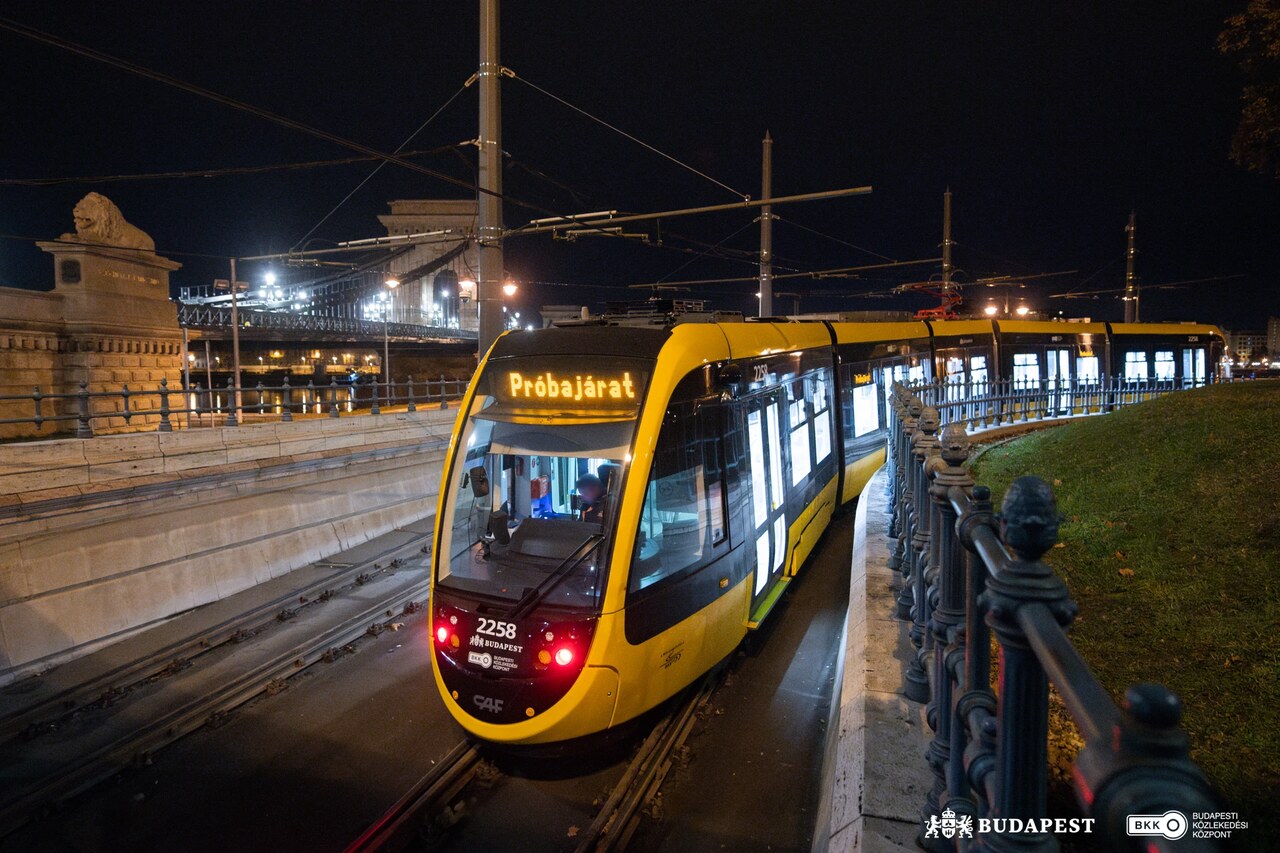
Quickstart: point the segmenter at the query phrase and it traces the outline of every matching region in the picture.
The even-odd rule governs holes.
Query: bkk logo
[[[1176,840],[1181,838],[1186,834],[1189,824],[1185,814],[1175,810],[1170,810],[1161,815],[1129,815],[1126,819],[1126,833],[1130,836],[1162,836],[1168,840]]]
[[[1131,836],[1160,836],[1168,840],[1177,840],[1188,834],[1195,839],[1230,839],[1234,830],[1248,830],[1248,822],[1241,820],[1237,812],[1193,812],[1189,817],[1181,811],[1169,810],[1159,815],[1128,815],[1126,821],[1126,833]]]
[[[978,817],[976,827],[972,815],[958,815],[948,807],[941,816],[933,815],[925,822],[924,838],[973,838],[976,831],[979,835],[1000,834],[1092,833],[1095,819],[1042,818],[1038,819],[996,818]]]

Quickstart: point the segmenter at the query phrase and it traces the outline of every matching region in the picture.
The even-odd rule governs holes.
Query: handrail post
[[[440,376],[440,384],[439,388],[440,394],[440,410],[448,410],[448,404],[445,388],[446,382],[443,372]]]
[[[91,426],[90,399],[86,380],[80,380],[77,395],[78,415],[75,437],[85,439],[94,437]]]
[[[282,382],[282,407],[281,422],[293,422],[292,403],[292,390],[288,375],[285,375]]]
[[[371,384],[372,390],[372,402],[370,412],[373,415],[380,415],[378,383],[376,377]]]
[[[908,449],[923,408],[919,400],[910,395],[904,402],[906,414],[899,439],[897,513],[899,520],[897,537],[888,562],[890,569],[900,573],[901,579],[897,601],[896,613],[898,618],[905,620],[910,618],[911,600],[912,595],[909,583],[908,541],[912,531],[912,496],[910,486],[911,469]]]
[[[1015,557],[991,575],[983,599],[986,617],[1000,644],[1000,694],[998,700],[994,797],[989,814],[994,818],[1040,819],[1045,813],[1047,792],[1048,678],[1018,619],[1018,611],[1025,606],[1045,607],[1064,628],[1073,620],[1077,609],[1064,584],[1039,558],[1056,543],[1060,519],[1052,489],[1038,477],[1025,476],[1012,483],[1003,502],[999,537]],[[993,834],[980,840],[991,851],[1052,850],[1058,845],[1050,833],[1020,834]]]
[[[34,416],[33,421],[37,429],[41,429],[43,424],[44,418],[41,409],[41,405],[42,395],[38,386],[34,386],[32,397],[34,404]]]
[[[407,412],[416,412],[417,408],[414,396],[413,381],[412,375],[407,375],[407,386],[406,390],[407,396]]]
[[[160,432],[172,432],[173,428],[170,419],[169,392],[167,384],[167,377],[162,377],[160,384],[160,420],[157,429]]]
[[[889,506],[888,534],[890,538],[897,538],[899,534],[899,523],[897,502],[893,498],[897,495],[898,475],[897,467],[898,461],[899,438],[901,427],[901,384],[893,383],[888,394],[888,438],[886,445],[887,493],[890,497]]]
[[[330,390],[330,395],[329,418],[339,418],[339,412],[337,402],[337,397],[338,387],[336,381],[336,377],[331,377]]]
[[[938,452],[938,442],[936,436],[940,418],[936,408],[928,407],[921,412],[916,432],[912,437],[909,463],[911,471],[910,486],[913,496],[914,522],[906,553],[910,574],[912,600],[910,638],[917,652],[909,662],[904,693],[908,699],[925,703],[929,698],[929,685],[923,662],[923,652],[926,648],[929,613],[928,591],[926,577],[929,560],[931,508],[927,490],[929,456]]]
[[[1189,740],[1179,725],[1183,708],[1177,696],[1159,684],[1138,684],[1128,688],[1125,694],[1124,709],[1109,738],[1100,738],[1086,745],[1076,757],[1075,772],[1079,795],[1092,798],[1090,816],[1096,816],[1102,837],[1120,838],[1126,835],[1126,816],[1130,814],[1161,814],[1171,808],[1180,810],[1189,818],[1193,812],[1212,812],[1220,810],[1207,778],[1189,756]]]
[[[234,378],[229,378],[227,382],[227,388],[229,396],[229,406],[225,423],[226,427],[238,427],[236,400],[238,396]]]
[[[199,424],[203,427],[203,416],[202,387],[198,380],[192,387],[191,392],[192,396],[191,413],[195,415]]]
[[[934,655],[932,695],[936,706],[935,736],[930,745],[927,757],[935,778],[933,787],[925,801],[923,815],[926,820],[941,811],[943,798],[949,793],[948,776],[952,761],[953,745],[963,751],[963,739],[957,739],[952,729],[959,724],[954,715],[955,680],[952,673],[963,661],[965,653],[965,554],[956,531],[957,514],[949,498],[952,487],[969,492],[974,484],[971,474],[963,467],[969,455],[971,445],[964,427],[955,422],[944,428],[940,440],[940,454],[930,490],[937,525],[934,530],[939,592],[938,605],[933,611],[930,626],[934,643]],[[966,808],[957,813],[973,815],[973,809]],[[948,807],[955,809],[947,797]],[[967,797],[960,797],[967,804]]]

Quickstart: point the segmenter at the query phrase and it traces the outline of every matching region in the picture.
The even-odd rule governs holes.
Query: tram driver
[[[603,485],[599,477],[589,473],[581,476],[575,483],[579,499],[578,504],[579,520],[598,523],[603,523],[604,502]]]

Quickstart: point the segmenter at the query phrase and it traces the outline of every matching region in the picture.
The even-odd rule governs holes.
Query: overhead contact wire
[[[745,200],[750,200],[751,196],[736,189],[623,130],[601,118],[526,79],[511,71],[511,76],[516,80],[607,128],[652,152]]]

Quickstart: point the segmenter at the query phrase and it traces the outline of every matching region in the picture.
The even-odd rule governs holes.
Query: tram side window
[[[828,372],[824,370],[812,379],[813,396],[812,398],[813,412],[814,440],[815,461],[820,464],[827,458],[831,450],[831,414],[830,410]]]
[[[853,402],[854,422],[854,437],[858,437],[880,429],[880,409],[875,384],[867,384],[853,388],[851,394]]]
[[[970,358],[970,379],[974,389],[975,394],[985,393],[988,380],[987,356],[974,356]]]
[[[1155,354],[1155,379],[1158,381],[1173,381],[1175,377],[1175,370],[1174,353],[1171,351],[1157,351]]]
[[[1098,385],[1100,376],[1099,359],[1097,356],[1082,356],[1077,358],[1076,365],[1076,373],[1079,385]]]
[[[1013,381],[1016,389],[1038,388],[1039,380],[1039,366],[1037,353],[1014,353],[1013,358]]]
[[[792,382],[788,387],[789,410],[788,415],[792,469],[792,485],[797,486],[807,477],[811,469],[810,442],[810,429],[808,419],[808,411],[805,398],[804,382]]]
[[[902,364],[892,365],[886,365],[881,369],[884,383],[884,392],[883,396],[884,406],[884,417],[886,424],[889,420],[891,409],[891,394],[894,383],[904,383],[906,369]],[[849,423],[850,419],[846,417],[845,424]]]
[[[1148,365],[1146,351],[1130,351],[1125,353],[1124,368],[1124,380],[1130,382],[1145,381],[1148,377]]]
[[[630,586],[632,591],[639,591],[701,562],[710,556],[711,548],[726,539],[723,481],[719,464],[720,412],[719,407],[678,404],[668,414],[660,433],[648,482],[633,558]]]
[[[1183,349],[1183,378],[1184,384],[1202,385],[1205,380],[1206,360],[1204,348]]]

